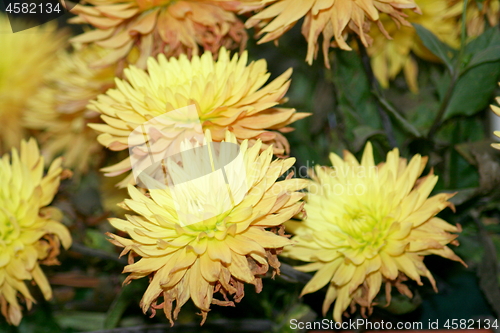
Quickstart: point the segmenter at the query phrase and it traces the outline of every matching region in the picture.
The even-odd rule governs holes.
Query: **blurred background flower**
[[[53,55],[65,47],[67,36],[65,32],[56,30],[56,24],[48,24],[40,27],[36,27],[16,33],[9,33],[11,27],[8,19],[5,14],[0,13],[0,44],[2,48],[0,59],[0,122],[2,126],[0,133],[0,154],[10,151],[11,147],[18,147],[19,143],[26,133],[23,129],[21,119],[27,102],[34,94],[43,81],[43,76],[57,63]]]
[[[375,76],[384,88],[389,87],[389,81],[394,79],[403,69],[408,86],[412,92],[418,92],[418,85],[417,81],[418,69],[417,61],[413,58],[413,54],[428,61],[441,62],[441,60],[425,47],[413,26],[409,25],[402,25],[395,21],[387,14],[380,14],[380,20],[391,39],[386,38],[385,34],[375,28],[369,31],[374,43],[367,49]],[[416,0],[416,4],[420,7],[421,13],[409,12],[406,20],[412,24],[420,24],[431,32],[442,41],[453,48],[459,48],[459,39],[460,25],[455,18],[449,16],[449,4],[447,0]]]
[[[88,109],[87,103],[114,86],[115,70],[117,66],[93,69],[89,64],[104,57],[111,52],[94,45],[68,52],[62,49],[54,62],[54,67],[43,76],[43,84],[28,101],[28,108],[24,115],[24,126],[41,131],[39,136],[42,147],[42,152],[48,162],[52,161],[56,156],[63,154],[63,165],[72,169],[79,173],[84,173],[93,165],[98,165],[102,155],[102,147],[96,140],[97,134],[86,124],[100,122],[99,113]]]
[[[68,230],[60,221],[62,217],[61,211],[54,207],[49,206],[58,189],[61,177],[68,176],[61,167],[61,159],[57,159],[51,164],[46,176],[43,176],[44,163],[35,140],[31,138],[28,142],[22,141],[19,153],[14,147],[11,156],[5,154],[0,161],[0,178],[3,184],[0,188],[0,308],[2,314],[10,324],[19,325],[22,318],[22,311],[18,299],[22,300],[29,310],[35,301],[26,285],[24,280],[33,281],[41,290],[45,299],[49,300],[52,296],[51,288],[39,264],[50,265],[58,264],[57,256],[59,252],[60,242],[66,250],[71,244],[71,237]]]
[[[487,26],[492,27],[498,25],[500,16],[500,0],[469,0],[467,7],[467,14],[466,24],[468,37],[476,37],[482,34]],[[448,0],[448,7],[449,15],[456,15],[457,18],[461,19],[461,14],[463,11],[464,1],[460,0]]]
[[[351,33],[357,34],[365,46],[371,45],[371,39],[367,34],[371,22],[375,22],[383,34],[389,38],[379,17],[380,13],[387,13],[397,24],[410,25],[405,19],[406,15],[404,8],[419,13],[418,7],[413,0],[396,0],[391,2],[375,0],[363,0],[359,1],[347,0],[329,0],[325,1],[313,0],[262,0],[244,4],[244,8],[252,10],[259,5],[264,8],[245,22],[247,28],[256,27],[258,36],[265,34],[257,43],[264,43],[269,41],[276,40],[293,27],[298,20],[304,17],[304,22],[302,26],[302,32],[308,43],[306,60],[310,65],[316,57],[319,47],[318,42],[319,34],[323,35],[322,49],[326,68],[330,67],[328,52],[330,46],[337,46],[346,50],[352,50],[346,41],[347,35]]]
[[[78,16],[70,20],[71,23],[86,23],[92,25],[95,29],[73,38],[71,42],[80,43],[93,43],[113,51],[104,58],[95,61],[93,65],[99,66],[112,64],[126,57],[135,45],[141,54],[135,64],[140,68],[145,68],[148,57],[157,55],[161,53],[169,57],[184,54],[190,57],[206,51],[211,51],[215,56],[221,47],[232,49],[245,47],[247,37],[243,24],[234,13],[239,10],[239,2],[224,0],[185,0],[181,1],[161,0],[148,1],[144,0],[88,0],[89,6],[77,5],[71,11]]]

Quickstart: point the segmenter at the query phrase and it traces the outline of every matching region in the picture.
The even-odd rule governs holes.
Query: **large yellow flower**
[[[0,122],[2,126],[0,133],[0,153],[4,153],[17,146],[25,134],[21,125],[21,117],[27,101],[30,99],[42,82],[43,75],[55,64],[56,60],[53,55],[60,49],[64,47],[65,35],[56,31],[56,25],[48,24],[15,33],[10,33],[11,29],[8,18],[0,12],[0,43],[1,47],[0,58]]]
[[[48,207],[58,189],[62,172],[61,159],[55,160],[51,165],[46,176],[43,178],[44,164],[34,138],[27,142],[22,141],[20,152],[13,148],[11,159],[7,153],[0,160],[0,179],[2,183],[0,190],[0,311],[10,324],[18,325],[22,319],[21,307],[17,298],[21,299],[26,303],[26,307],[30,309],[34,300],[27,287],[24,280],[32,281],[38,285],[46,299],[50,299],[52,295],[50,286],[39,264],[52,265],[58,263],[57,259],[60,243],[67,249],[71,244],[71,237],[65,226],[59,222],[62,217],[61,213],[56,207]]]
[[[413,26],[401,26],[397,24],[386,14],[380,14],[380,20],[392,39],[387,39],[385,35],[378,30],[374,29],[370,30],[370,35],[373,39],[373,44],[368,48],[368,52],[371,58],[372,66],[375,75],[383,87],[387,87],[390,80],[394,79],[403,69],[408,86],[414,92],[418,91],[417,77],[418,69],[417,64],[410,54],[412,52],[419,57],[429,61],[440,61],[423,44],[416,32]],[[453,47],[459,47],[459,42],[458,38],[460,29],[455,19],[449,17],[449,9],[448,0],[415,0],[421,11],[422,15],[410,12],[407,20],[412,23],[417,23],[423,26],[432,32],[442,41]]]
[[[261,60],[247,64],[247,53],[230,57],[229,51],[221,49],[217,61],[214,61],[211,52],[206,52],[200,57],[194,56],[190,62],[185,55],[168,60],[161,54],[157,60],[149,58],[147,72],[132,66],[124,71],[128,81],[116,80],[117,87],[98,97],[89,108],[101,112],[105,124],[89,124],[93,128],[103,133],[97,138],[101,144],[115,151],[130,149],[144,151],[163,152],[169,149],[176,151],[188,128],[193,128],[201,124],[203,131],[209,128],[215,141],[223,141],[226,129],[232,131],[239,140],[249,139],[251,143],[259,139],[264,143],[263,147],[273,144],[274,154],[281,155],[288,153],[289,147],[287,140],[281,133],[293,130],[287,125],[310,114],[296,113],[294,109],[274,107],[284,101],[283,97],[289,86],[290,69],[265,86],[269,74],[266,70],[266,60]],[[173,119],[159,121],[156,125],[156,134],[149,137],[147,141],[140,144],[129,138],[135,129],[159,117],[169,117]],[[131,163],[128,158],[115,165],[102,170],[110,176],[119,175],[131,170]],[[177,110],[189,107],[194,104],[194,119],[178,114]],[[133,183],[132,174],[119,184]],[[142,160],[148,160],[149,156],[144,155]]]
[[[466,17],[467,34],[471,37],[476,37],[482,34],[484,31],[486,22],[491,27],[498,25],[500,16],[500,0],[470,0],[468,3]],[[463,10],[463,0],[448,0],[449,4],[448,8],[449,16],[453,16],[461,18]]]
[[[277,39],[294,26],[297,21],[303,17],[305,18],[302,28],[302,33],[307,40],[308,46],[306,60],[310,65],[317,54],[318,48],[317,42],[320,34],[324,35],[322,46],[326,68],[329,67],[328,52],[329,46],[337,46],[346,50],[351,50],[345,39],[348,32],[355,32],[367,47],[372,41],[367,34],[370,22],[375,22],[381,30],[385,31],[379,17],[379,13],[386,13],[394,20],[403,25],[410,25],[405,19],[406,15],[402,9],[411,9],[418,13],[419,9],[413,0],[395,0],[391,1],[383,0],[268,0],[256,0],[243,7],[251,10],[258,6],[267,7],[246,21],[245,25],[247,28],[256,26],[260,28],[259,35],[266,34],[258,43],[262,43]]]
[[[166,166],[169,170],[169,184],[178,184],[170,187],[151,189],[146,195],[130,184],[128,188],[131,199],[125,200],[124,206],[139,215],[127,215],[127,220],[110,219],[111,224],[117,229],[129,234],[131,239],[109,234],[114,244],[125,248],[121,255],[130,252],[143,258],[125,267],[124,272],[130,273],[125,282],[151,275],[150,284],[141,301],[142,311],[162,309],[172,324],[180,309],[190,298],[201,311],[204,323],[211,304],[232,306],[244,297],[244,283],[254,284],[258,293],[262,287],[261,277],[268,271],[270,265],[278,274],[280,264],[276,257],[284,246],[292,243],[284,236],[282,223],[301,211],[303,204],[299,201],[305,193],[298,192],[306,186],[306,180],[289,178],[277,181],[294,163],[294,158],[272,161],[272,146],[260,153],[262,144],[260,139],[250,148],[246,139],[238,146],[235,136],[230,132],[226,132],[225,141],[218,146],[210,139],[210,131],[206,131],[204,145],[191,145],[189,140],[183,141],[184,150],[179,160],[168,159]],[[217,292],[221,293],[223,300],[212,297]],[[206,166],[211,173],[202,171]],[[158,305],[158,298],[164,298]],[[173,310],[173,301],[177,304]]]
[[[57,64],[52,71],[46,74],[44,85],[40,88],[35,96],[31,97],[24,118],[24,123],[27,128],[42,130],[40,137],[43,155],[50,161],[59,154],[64,155],[64,165],[73,168],[78,172],[86,172],[90,164],[98,162],[102,147],[96,140],[97,134],[86,125],[90,122],[100,122],[100,113],[87,109],[87,103],[114,86],[115,66],[97,69],[89,67],[90,63],[107,55],[109,51],[96,46],[92,46],[71,52],[62,51],[57,58]]]
[[[221,47],[232,48],[239,46],[243,49],[246,43],[247,36],[242,22],[236,17],[235,13],[238,9],[238,2],[227,0],[185,0],[179,1],[161,0],[88,0],[91,6],[76,5],[71,11],[79,16],[69,20],[73,23],[87,23],[97,28],[72,39],[76,43],[94,43],[114,51],[107,56],[93,64],[98,65],[108,65],[126,57],[135,45],[140,49],[140,57],[135,65],[144,69],[148,57],[163,53],[169,57],[184,54],[190,56],[200,54],[200,49],[216,53]]]
[[[401,292],[411,298],[411,291],[402,283],[407,277],[422,285],[421,276],[427,277],[435,288],[435,281],[423,262],[424,255],[436,254],[452,260],[461,261],[446,245],[450,243],[457,245],[456,235],[449,232],[459,232],[461,228],[449,224],[435,215],[446,207],[454,207],[448,200],[453,194],[438,194],[428,198],[439,177],[431,173],[419,179],[428,159],[419,155],[414,156],[409,163],[400,156],[397,148],[388,153],[386,162],[375,166],[373,157],[372,146],[368,142],[360,164],[350,152],[345,152],[343,160],[332,152],[330,158],[334,168],[316,166],[308,191],[305,207],[307,218],[301,222],[291,222],[287,226],[296,235],[292,238],[299,244],[285,249],[286,256],[311,263],[297,268],[305,272],[318,271],[303,289],[302,294],[314,292],[327,285],[328,289],[323,305],[323,313],[327,311],[336,299],[333,315],[336,321],[340,321],[343,313],[349,305],[360,305],[363,310],[371,310],[372,302],[379,291],[382,283],[386,285],[389,300],[390,286],[394,286]]]

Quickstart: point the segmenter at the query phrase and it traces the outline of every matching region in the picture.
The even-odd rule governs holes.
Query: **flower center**
[[[195,231],[204,231],[218,229],[226,218],[243,199],[247,191],[246,184],[246,178],[244,174],[244,160],[237,144],[226,142],[212,142],[194,147],[190,140],[185,140],[181,145],[181,152],[167,159],[165,164],[168,171],[167,178],[168,189],[175,208],[180,225]]]
[[[5,245],[10,244],[15,237],[16,231],[18,228],[16,224],[12,223],[11,219],[7,216],[6,216],[0,212],[1,215],[4,215],[0,220],[1,220],[0,225],[0,245]]]
[[[384,223],[382,223],[383,218],[376,216],[366,207],[360,208],[359,207],[353,208],[346,205],[341,225],[340,225],[343,232],[348,235],[351,248],[359,249],[366,251],[364,255],[375,256],[385,243]]]
[[[377,220],[370,214],[364,210],[357,208],[345,207],[344,221],[346,221],[345,225],[346,227],[346,232],[355,237],[370,231],[377,225]]]

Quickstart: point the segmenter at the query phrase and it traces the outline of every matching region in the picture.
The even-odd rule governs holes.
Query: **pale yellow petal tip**
[[[490,106],[492,110],[496,115],[500,116],[500,107],[499,107],[495,105],[490,105]]]

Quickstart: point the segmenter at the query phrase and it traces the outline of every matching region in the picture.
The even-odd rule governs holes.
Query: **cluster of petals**
[[[110,219],[111,224],[118,230],[131,236],[127,238],[114,234],[108,234],[114,244],[124,248],[122,255],[129,253],[129,264],[123,272],[130,273],[125,282],[149,276],[150,283],[141,301],[142,311],[162,309],[172,324],[184,304],[190,299],[200,309],[204,322],[212,304],[232,307],[244,297],[244,283],[253,284],[258,292],[263,288],[261,279],[268,271],[270,265],[278,274],[280,264],[277,258],[283,247],[292,243],[284,234],[283,223],[302,211],[303,204],[300,200],[304,195],[305,180],[288,177],[282,181],[277,181],[295,162],[294,158],[272,160],[273,152],[271,146],[262,152],[260,139],[250,148],[247,139],[239,145],[234,134],[228,131],[222,144],[230,144],[237,148],[238,156],[233,164],[224,166],[224,178],[220,169],[208,176],[199,178],[194,182],[185,181],[179,187],[151,188],[147,191],[128,185],[130,198],[124,201],[123,208],[133,211],[125,219]],[[215,148],[204,158],[195,148],[214,147],[210,133],[207,129],[202,147],[184,140],[182,157],[177,163],[168,158],[166,164],[173,183],[192,178],[198,173],[200,166],[223,157],[225,148]],[[140,260],[134,262],[134,256],[140,256]],[[219,292],[223,299],[214,296]]]
[[[276,107],[285,101],[284,96],[290,84],[291,68],[266,85],[270,75],[267,71],[265,60],[252,61],[249,65],[247,52],[231,57],[230,52],[222,48],[216,61],[210,52],[205,52],[201,57],[193,56],[190,61],[185,55],[168,59],[162,54],[156,58],[149,58],[146,71],[133,66],[124,70],[125,80],[116,79],[116,88],[108,90],[89,105],[89,109],[99,112],[105,124],[90,124],[91,127],[101,133],[98,137],[100,143],[111,150],[118,151],[131,149],[158,154],[178,152],[180,142],[200,125],[199,134],[209,129],[215,142],[224,139],[226,130],[232,131],[239,141],[248,139],[252,145],[258,140],[262,141],[264,149],[273,144],[274,154],[282,156],[289,153],[289,143],[282,134],[293,130],[288,124],[309,115],[309,113],[297,113],[294,109]],[[155,119],[159,120],[154,126],[154,131],[142,145],[130,139],[135,129],[147,123],[151,124]],[[103,169],[109,177],[124,174],[133,168],[128,157],[120,163]],[[188,115],[182,116],[180,109],[194,107],[195,120]],[[135,182],[130,172],[125,180],[119,182],[122,187]],[[138,163],[148,161],[149,157],[145,152]]]
[[[480,35],[484,32],[486,24],[492,27],[497,26],[500,21],[500,0],[485,0],[479,2],[473,1],[469,1],[466,9],[466,21],[467,35],[470,37],[476,37]],[[464,1],[458,0],[448,0],[448,16],[457,18],[461,20],[464,9]]]
[[[368,142],[360,163],[350,152],[345,152],[343,159],[332,153],[330,157],[333,167],[316,167],[309,185],[305,208],[308,217],[300,222],[287,222],[287,229],[296,235],[291,239],[297,244],[286,248],[283,255],[309,263],[295,268],[306,272],[317,271],[303,289],[302,294],[311,293],[328,286],[323,306],[324,315],[335,300],[333,316],[336,321],[341,321],[343,312],[350,306],[353,310],[358,304],[364,312],[371,312],[374,299],[384,283],[389,303],[391,286],[411,298],[411,290],[402,282],[409,278],[422,285],[421,276],[427,277],[436,290],[435,280],[422,260],[428,255],[437,255],[456,261],[462,262],[447,245],[451,244],[458,245],[456,238],[461,226],[454,226],[435,216],[445,208],[454,206],[447,200],[455,194],[442,193],[429,197],[438,179],[432,172],[426,176],[419,178],[425,167],[427,159],[416,154],[409,162],[400,156],[397,148],[388,153],[386,162],[375,165],[372,147]]]
[[[60,242],[66,250],[71,244],[72,240],[68,230],[61,222],[62,214],[57,208],[49,206],[58,189],[60,180],[65,174],[61,166],[61,158],[54,160],[44,177],[44,163],[35,140],[31,139],[27,142],[23,140],[19,151],[14,147],[11,154],[5,154],[0,160],[0,178],[3,184],[0,188],[0,311],[9,324],[18,325],[22,318],[22,308],[19,299],[26,303],[26,307],[30,309],[35,300],[28,289],[25,280],[31,281],[39,287],[45,299],[49,300],[52,296],[51,287],[39,264],[50,265],[58,264],[57,255],[59,254]]]
[[[248,10],[260,9],[260,11],[246,21],[245,27],[257,27],[259,36],[265,34],[258,42],[261,43],[276,40],[293,27],[299,19],[304,18],[304,22],[302,26],[302,32],[308,43],[306,60],[310,65],[316,56],[319,48],[318,41],[320,34],[323,39],[321,48],[323,52],[326,67],[330,68],[328,53],[330,46],[336,46],[346,50],[352,50],[346,41],[349,32],[358,35],[363,44],[367,46],[371,44],[371,39],[368,33],[371,23],[375,23],[385,35],[390,38],[380,19],[382,12],[388,15],[399,25],[411,25],[406,19],[405,8],[420,13],[419,9],[413,0],[331,0],[256,0],[243,5]]]
[[[395,79],[398,74],[403,71],[409,89],[416,93],[418,89],[418,64],[413,55],[431,62],[441,62],[438,58],[424,46],[413,26],[402,26],[398,24],[385,14],[381,14],[380,19],[391,39],[387,38],[380,30],[371,29],[370,36],[373,40],[372,44],[367,50],[372,66],[374,74],[383,87],[387,88],[391,80]],[[442,41],[454,48],[459,48],[459,22],[451,15],[448,0],[416,0],[416,4],[420,7],[421,13],[408,12],[407,21],[413,24],[419,24],[426,28]]]
[[[61,31],[56,31],[56,24],[50,24],[15,33],[11,33],[11,26],[7,16],[0,12],[0,43],[1,47],[0,64],[0,122],[2,126],[0,133],[0,153],[9,152],[12,147],[18,147],[19,143],[26,133],[22,125],[22,114],[26,108],[26,104],[43,83],[43,77],[57,62],[53,55],[60,49],[64,48],[67,35]],[[23,22],[16,21],[15,25],[22,25]]]
[[[27,109],[23,116],[24,127],[41,131],[39,138],[44,156],[50,161],[60,154],[64,157],[64,165],[80,173],[87,171],[91,165],[97,163],[102,147],[96,140],[98,134],[86,125],[91,122],[100,122],[100,114],[87,108],[88,102],[114,86],[114,82],[116,66],[110,66],[103,68],[91,68],[91,63],[106,56],[110,51],[93,45],[88,47],[73,50],[73,52],[61,51],[56,58],[56,65],[44,75],[44,82],[35,95],[29,99]]]
[[[184,54],[190,56],[199,54],[203,51],[211,51],[215,56],[221,47],[232,49],[245,46],[247,37],[243,24],[234,13],[239,10],[239,2],[227,0],[183,0],[179,1],[165,0],[87,0],[88,5],[77,5],[70,11],[78,16],[71,19],[70,23],[89,24],[95,28],[71,39],[75,43],[93,43],[113,51],[107,56],[94,62],[95,66],[109,65],[126,58],[132,50],[138,51],[139,56],[135,64],[140,68],[144,68],[148,57],[164,54],[168,57]]]

